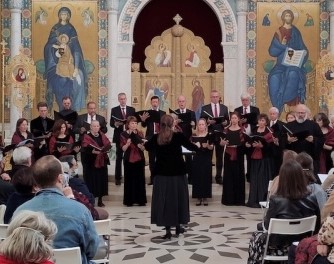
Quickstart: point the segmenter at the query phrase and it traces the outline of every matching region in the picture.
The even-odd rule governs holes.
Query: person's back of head
[[[302,152],[297,155],[296,160],[302,167],[303,171],[308,183],[312,183],[316,182],[314,175],[313,159],[310,155],[305,152]]]
[[[165,145],[169,143],[170,143],[171,140],[173,135],[173,130],[174,120],[172,116],[166,114],[161,117],[160,126],[160,131],[158,135],[158,140],[157,138],[158,145]]]
[[[282,164],[279,173],[279,182],[277,191],[277,195],[284,197],[291,200],[297,200],[302,198],[306,196],[309,192],[307,188],[307,181],[304,175],[303,170],[301,166],[297,161],[293,160],[289,160]]]
[[[62,175],[63,173],[62,166],[59,160],[52,155],[47,155],[42,157],[36,161],[33,167],[33,175],[36,182],[39,187],[42,188],[57,187],[57,183],[62,183],[63,178]]]
[[[19,170],[13,175],[12,179],[12,183],[18,193],[25,194],[27,194],[32,193],[37,184],[33,176],[32,169],[31,167],[27,167]]]
[[[31,149],[25,146],[22,146],[14,149],[12,158],[15,165],[23,165],[30,166],[31,164],[31,159],[32,153]]]
[[[294,151],[292,150],[284,150],[283,153],[283,164],[286,161],[291,160],[295,160],[298,154]]]
[[[7,233],[8,237],[0,244],[0,254],[6,258],[17,263],[40,263],[51,258],[53,254],[51,244],[54,237],[57,232],[57,228],[54,222],[45,217],[44,213],[24,210],[15,215],[8,227]]]

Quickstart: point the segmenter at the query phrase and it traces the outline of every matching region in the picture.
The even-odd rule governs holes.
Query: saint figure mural
[[[62,97],[69,96],[72,100],[72,110],[79,111],[86,107],[86,98],[88,86],[87,83],[87,74],[85,68],[84,58],[76,30],[70,22],[71,14],[71,10],[66,7],[61,7],[58,13],[59,22],[52,27],[48,40],[44,48],[45,72],[44,77],[47,81],[47,101],[48,105],[52,105],[54,95],[60,110],[63,108],[62,101]],[[66,67],[65,64],[69,64]]]
[[[308,51],[301,34],[297,27],[293,26],[294,15],[291,10],[284,10],[281,16],[282,24],[275,33],[269,48],[269,55],[277,58],[275,65],[269,74],[268,79],[269,95],[273,106],[278,108],[281,113],[285,104],[290,105],[290,106],[305,102],[306,90],[306,72],[303,66],[308,59]],[[286,63],[287,53],[288,55],[288,61],[293,55],[293,54],[300,51],[304,52],[304,56],[300,57],[302,58],[298,66],[291,66]]]

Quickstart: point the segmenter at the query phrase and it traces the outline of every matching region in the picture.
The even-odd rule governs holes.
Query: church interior
[[[313,115],[322,112],[329,116],[334,116],[334,41],[334,0],[107,0],[1,0],[0,42],[1,58],[0,131],[3,143],[8,145],[16,128],[16,121],[23,117],[29,121],[38,116],[37,104],[45,101],[48,105],[48,116],[54,119],[54,111],[60,111],[62,96],[71,96],[73,109],[80,114],[87,113],[86,103],[93,101],[97,106],[97,112],[108,121],[108,137],[112,139],[113,131],[109,124],[111,108],[118,105],[118,94],[124,92],[127,96],[128,104],[139,110],[149,109],[151,96],[158,96],[160,100],[159,108],[165,111],[177,108],[177,98],[181,95],[186,96],[188,108],[198,112],[197,105],[210,104],[210,90],[218,90],[221,102],[231,111],[241,105],[240,95],[245,92],[250,95],[251,105],[259,108],[261,113],[268,113],[271,106],[278,107],[281,121],[299,102],[307,105]],[[124,207],[122,203],[123,185],[114,186],[115,153],[112,153],[109,169],[109,195],[105,203],[112,221],[111,254],[111,263],[182,263],[246,263],[249,238],[264,214],[260,208],[247,208],[243,206],[226,206],[221,204],[222,186],[213,182],[213,194],[208,206],[196,206],[194,200],[190,199],[191,220],[186,233],[179,238],[166,241],[159,240],[162,229],[150,224],[150,203],[152,186],[147,186],[148,204],[144,207]],[[288,23],[297,33],[288,38],[294,38],[294,47],[286,50],[283,55],[276,55],[275,50],[282,47],[274,42],[285,22],[286,9],[292,18]],[[297,76],[279,75],[281,64],[295,69]],[[63,27],[65,32],[62,36],[55,33],[59,27]],[[63,17],[61,10],[67,10],[67,17]],[[289,83],[289,78],[301,80]],[[146,181],[150,174],[146,167]],[[200,98],[196,95],[201,91]]]

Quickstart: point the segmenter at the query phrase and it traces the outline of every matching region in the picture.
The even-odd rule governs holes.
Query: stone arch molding
[[[233,43],[237,42],[237,23],[233,12],[227,0],[203,0],[211,7],[217,16],[221,27],[222,33],[222,43]],[[118,25],[118,42],[133,42],[133,35],[134,25],[137,18],[141,11],[151,0],[131,0],[126,3],[123,9],[120,16]]]

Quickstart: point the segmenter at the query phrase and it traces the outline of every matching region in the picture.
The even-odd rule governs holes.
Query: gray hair
[[[57,227],[54,222],[46,218],[43,212],[38,212],[23,210],[16,214],[9,225],[7,232],[8,237],[1,243],[0,254],[18,263],[39,263],[45,260],[51,259],[53,252],[51,245],[53,239],[57,231]]]
[[[13,160],[16,165],[26,165],[30,164],[32,153],[31,149],[25,146],[20,146],[22,147],[15,148],[13,152]]]
[[[70,169],[70,167],[68,163],[66,162],[61,162],[61,163],[63,170],[64,173],[68,173]]]
[[[273,111],[278,114],[279,114],[279,111],[277,107],[272,107],[268,110],[270,111],[268,112]]]
[[[251,95],[247,92],[243,92],[240,97],[241,101],[243,99],[251,99]]]

